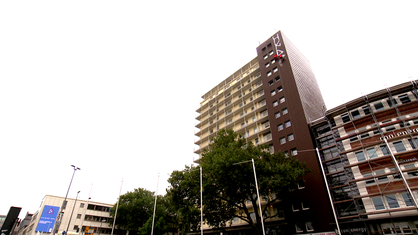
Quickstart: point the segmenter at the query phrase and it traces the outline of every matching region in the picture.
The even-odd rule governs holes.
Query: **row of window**
[[[286,137],[281,137],[280,140],[280,144],[282,145],[286,143],[288,140],[289,142],[294,140],[294,138],[295,138],[293,134],[289,134],[287,137],[287,139],[286,141]]]
[[[371,172],[363,173],[363,177],[367,177],[374,176],[376,177],[369,179],[365,181],[366,185],[370,185],[370,184],[387,182],[391,179],[388,178],[395,179],[401,179],[401,177],[395,167],[390,167],[392,168],[382,169],[376,170]],[[409,178],[418,176],[418,170],[413,170],[415,171],[409,171],[406,173],[408,177]],[[415,168],[415,164],[413,163],[411,164],[407,164],[400,166],[405,170],[407,170]],[[393,175],[387,176],[389,175],[384,175],[387,173],[393,173]]]
[[[406,193],[399,193],[388,195],[375,197],[371,198],[376,211],[377,210],[394,209],[404,207],[413,207],[414,205],[413,199],[409,193],[405,192]]]
[[[398,100],[397,102],[398,99],[400,103],[405,104],[411,102],[411,100],[407,93],[402,95],[400,95],[396,98],[390,99],[389,97],[388,99],[377,102],[371,104],[371,106],[365,106],[360,109],[351,111],[352,112],[348,113],[341,115],[341,116],[343,123],[349,122],[351,119],[355,119],[359,118],[363,115],[361,114],[367,115],[371,113],[370,107],[372,106],[375,110],[375,111],[379,111],[385,109],[385,107],[384,103],[386,103],[388,107],[392,107],[398,105]]]
[[[277,82],[280,81],[280,76],[278,76],[273,79],[275,80],[271,80],[268,82],[269,86],[271,86],[275,83],[273,82]]]
[[[373,147],[365,149],[365,151],[361,151],[355,152],[355,156],[356,156],[358,162],[364,161],[368,159],[372,159],[378,157],[379,155],[377,151],[378,150],[382,157],[383,156],[391,154],[387,146],[388,145],[382,145],[378,147]],[[391,146],[393,146],[391,151],[395,150],[394,153],[400,153],[408,150],[409,149],[417,149],[418,145],[418,138],[414,138],[413,140],[409,139],[408,140],[407,139],[408,143],[406,146],[404,141],[407,141],[405,140],[401,140],[391,143],[388,144]]]
[[[272,97],[273,96],[277,94],[277,93],[283,91],[283,90],[282,86],[281,86],[277,87],[277,88],[273,90],[272,89],[270,93]]]
[[[418,124],[418,119],[413,119],[415,120],[411,120],[404,122],[400,122],[390,125],[385,126],[381,128],[382,132],[389,132],[398,129],[404,128],[405,126],[409,126]],[[349,140],[350,142],[354,142],[360,139],[364,139],[374,135],[379,135],[382,133],[378,130],[380,129],[376,129],[375,130],[358,135],[352,136]],[[356,130],[360,132],[367,129],[367,127],[365,126],[358,129]],[[392,120],[389,120],[381,122],[381,124],[389,123],[390,122],[395,122]],[[373,128],[377,126],[377,124],[374,124],[369,126],[369,128]],[[351,131],[353,132],[347,133],[348,135],[353,133],[356,131]]]
[[[295,224],[295,228],[297,233],[300,233],[304,232],[304,227],[308,233],[309,232],[315,231],[314,230],[313,223],[311,222],[305,222],[307,223],[302,224],[304,223],[297,223]]]
[[[289,112],[287,108],[286,108],[282,109],[282,110],[275,113],[275,118],[278,118],[282,116],[280,115],[285,115],[289,113],[287,112]]]

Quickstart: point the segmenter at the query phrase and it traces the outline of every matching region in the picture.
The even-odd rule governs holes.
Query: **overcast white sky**
[[[70,165],[77,165],[82,170],[76,172],[69,196],[73,198],[80,189],[80,199],[87,200],[92,183],[91,200],[110,203],[116,203],[123,177],[122,193],[141,187],[155,192],[160,173],[158,194],[163,194],[168,186],[167,177],[174,170],[180,170],[194,162],[196,111],[201,100],[201,96],[255,57],[257,45],[280,29],[310,60],[328,109],[368,93],[418,78],[418,20],[416,12],[418,2],[414,1],[341,1],[164,1],[88,1],[0,1],[0,139],[1,179],[0,214],[7,214],[10,206],[22,207],[21,218],[29,211],[34,214],[45,194],[65,196],[73,171]]]

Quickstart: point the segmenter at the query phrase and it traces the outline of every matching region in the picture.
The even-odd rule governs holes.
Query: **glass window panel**
[[[399,204],[396,198],[396,195],[394,194],[390,195],[385,196],[386,199],[388,203],[389,207],[393,209],[394,208],[399,208]]]
[[[369,158],[372,159],[378,157],[376,152],[375,148],[369,148],[371,149],[367,149],[366,151]]]
[[[384,108],[384,107],[382,103],[380,102],[376,103],[375,102],[374,106],[377,111],[385,109]]]
[[[402,196],[404,201],[407,207],[408,206],[414,206],[414,204],[412,198],[409,194],[410,193],[402,193]]]
[[[365,156],[363,151],[359,151],[361,152],[356,152],[355,154],[357,158],[358,161],[361,162],[359,161],[364,161],[365,160]]]
[[[376,197],[372,198],[372,200],[376,210],[381,210],[385,209],[385,207],[383,203],[383,201],[381,197]]]
[[[399,142],[394,142],[393,144],[397,152],[401,152],[406,151],[406,149],[402,141],[397,141]]]
[[[390,153],[386,145],[381,145],[380,148],[383,154],[385,155],[389,155]]]

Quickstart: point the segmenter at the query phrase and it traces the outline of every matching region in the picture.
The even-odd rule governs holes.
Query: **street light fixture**
[[[256,171],[254,161],[254,159],[251,160],[237,163],[235,163],[231,165],[236,165],[245,163],[252,162],[253,169],[254,173],[255,182],[256,186],[256,190],[259,203],[259,211],[261,219],[262,228],[263,232],[263,235],[265,235],[265,232],[263,218],[261,206],[261,200],[259,195],[258,184],[256,175]]]
[[[62,205],[59,213],[56,220],[53,232],[53,234],[56,234],[56,230],[57,232],[61,224],[62,219],[64,212],[63,212],[65,205],[66,207],[66,202],[71,185],[74,177],[74,175],[77,170],[81,170],[80,168],[75,166],[76,165],[71,165],[71,168],[72,166],[74,170],[68,189],[65,198]]]
[[[81,192],[79,191],[78,190],[77,194],[73,207],[71,214],[69,218],[69,220],[65,234],[69,233],[68,232],[69,227],[70,225],[71,219],[73,215],[74,210],[75,208],[79,193]]]

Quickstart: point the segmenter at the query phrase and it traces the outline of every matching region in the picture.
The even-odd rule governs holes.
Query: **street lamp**
[[[78,190],[77,194],[74,204],[71,214],[69,218],[69,220],[65,234],[66,233],[67,235],[68,231],[70,225],[71,219],[73,215],[74,210],[75,208],[79,193],[81,192],[79,191]]]
[[[232,164],[232,165],[236,165],[245,163],[252,162],[253,169],[254,173],[255,182],[256,186],[257,195],[259,203],[259,211],[261,219],[262,228],[263,232],[263,235],[265,235],[265,232],[263,218],[261,206],[261,200],[259,195],[258,184],[256,175],[256,171],[254,161],[254,159],[250,160],[252,161],[246,161]]]
[[[75,166],[76,165],[71,165],[71,168],[72,166],[74,170],[68,189],[65,198],[61,207],[59,215],[57,216],[57,220],[56,220],[53,232],[53,234],[56,234],[56,232],[59,228],[60,227],[63,215],[64,206],[66,206],[66,202],[71,185],[74,177],[74,175],[77,170],[81,170],[80,168]]]
[[[98,235],[100,235],[100,229],[102,225],[103,222],[105,222],[107,221],[103,219],[102,221],[101,219],[101,223],[99,228],[98,229]]]

